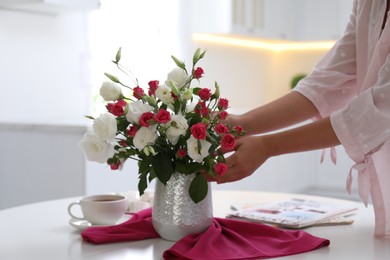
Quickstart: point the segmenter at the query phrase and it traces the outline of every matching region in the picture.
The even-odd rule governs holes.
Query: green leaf
[[[150,171],[149,178],[149,182],[151,182],[155,177],[156,179],[156,176],[154,168],[151,168]]]
[[[118,131],[125,131],[129,125],[130,124],[125,117],[121,117],[123,118],[117,118],[117,127]]]
[[[94,117],[87,115],[84,116],[87,118],[92,120],[96,119]]]
[[[178,162],[176,165],[176,171],[180,173],[186,174],[190,174],[193,173],[198,172],[202,169],[202,165],[199,163],[193,163],[195,162],[190,163],[182,162]]]
[[[142,194],[143,196],[145,189],[146,191],[147,185],[147,172],[145,173],[146,172],[142,173],[139,176],[138,189],[140,197]]]
[[[174,170],[170,156],[165,152],[162,151],[153,157],[152,165],[154,169],[156,175],[159,180],[165,185],[170,178],[174,171]]]
[[[192,200],[196,203],[197,203],[203,200],[206,196],[208,192],[208,184],[205,178],[199,173],[197,173],[195,177],[191,183],[189,189],[189,193]]]
[[[201,90],[201,88],[199,87],[194,87],[193,90],[193,94],[198,95],[199,90]]]
[[[175,102],[173,103],[175,114],[179,114],[178,113],[180,109],[181,104],[180,100],[175,100]]]
[[[139,161],[139,173],[142,174],[148,173],[150,170],[150,168],[151,160],[147,159],[148,158],[143,158],[143,160]]]
[[[199,139],[197,141],[197,150],[198,154],[201,154],[202,146],[202,145]]]

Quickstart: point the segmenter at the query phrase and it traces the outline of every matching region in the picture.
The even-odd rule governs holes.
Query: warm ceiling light
[[[207,42],[211,43],[215,43],[245,47],[264,49],[273,51],[277,52],[284,51],[314,50],[328,50],[334,45],[334,41],[303,42],[295,42],[272,40],[258,40],[246,38],[238,36],[227,36],[208,34],[202,34],[196,33],[192,35],[193,40]]]

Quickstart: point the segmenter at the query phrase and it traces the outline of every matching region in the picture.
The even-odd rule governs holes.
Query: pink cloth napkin
[[[197,235],[189,235],[178,241],[170,248],[163,253],[164,259],[206,259],[217,260],[260,259],[283,256],[301,253],[327,246],[330,244],[329,240],[313,236],[306,232],[301,230],[285,230],[262,224],[228,219],[214,218],[213,223],[205,232]],[[153,228],[151,220],[151,214],[152,210],[150,208],[133,215],[131,219],[119,225],[106,227],[92,227],[83,231],[81,235],[85,241],[96,244],[146,239],[160,237]]]
[[[152,224],[152,220],[151,215],[153,209],[149,208],[148,209],[142,210],[135,214],[127,221],[118,225],[101,227],[93,227],[85,229],[81,234],[82,238],[86,241],[91,243],[98,244],[131,241],[136,240],[140,240],[152,238],[156,238],[160,237],[158,233],[154,230]]]

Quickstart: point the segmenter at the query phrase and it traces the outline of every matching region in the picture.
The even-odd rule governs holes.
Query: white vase
[[[177,241],[189,234],[198,234],[206,230],[212,224],[213,215],[211,189],[211,185],[208,182],[208,192],[206,197],[201,201],[197,203],[194,203],[189,194],[189,187],[196,174],[187,175],[178,173],[174,173],[166,185],[165,185],[158,180],[156,182],[153,207],[152,216],[152,220],[153,226],[157,233],[164,239],[172,241]]]

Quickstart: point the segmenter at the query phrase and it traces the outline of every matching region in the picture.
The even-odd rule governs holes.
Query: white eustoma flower
[[[175,145],[178,141],[180,136],[185,134],[188,128],[188,124],[186,119],[184,116],[180,115],[173,115],[171,118],[171,122],[166,132],[167,138],[170,141]]]
[[[113,101],[117,100],[123,95],[122,93],[122,89],[118,85],[113,82],[109,81],[106,81],[105,83],[104,81],[100,89],[100,94],[106,102],[107,101]]]
[[[140,118],[143,113],[152,111],[153,109],[153,107],[146,103],[144,103],[140,100],[138,100],[134,102],[130,102],[128,105],[128,111],[126,115],[127,120],[132,123],[138,123]]]
[[[179,89],[184,86],[184,84],[188,81],[189,77],[186,72],[182,69],[178,68],[174,68],[170,73],[168,73],[166,82],[164,83],[169,86],[171,81]]]
[[[157,88],[156,93],[156,97],[160,99],[164,104],[168,105],[173,103],[174,101],[174,99],[172,95],[172,91],[171,88],[166,85],[161,85]]]
[[[158,136],[157,137],[156,127],[154,126],[150,126],[152,127],[142,127],[137,131],[135,136],[133,140],[134,145],[137,149],[142,150],[143,150],[145,146],[150,144],[154,144],[154,143]]]
[[[89,161],[95,161],[101,163],[105,163],[109,158],[113,157],[114,153],[115,153],[114,148],[114,146],[110,143],[103,141],[93,132],[86,132],[82,141],[81,139],[80,146],[81,148],[84,152]]]
[[[185,101],[187,101],[191,99],[192,97],[193,99],[193,90],[194,89],[190,88],[186,90],[185,90],[182,96]]]
[[[93,127],[94,131],[99,138],[103,141],[107,141],[109,142],[113,141],[116,135],[117,130],[117,126],[116,117],[110,113],[104,113],[94,120]]]
[[[189,136],[191,137],[187,140],[187,144],[188,154],[190,158],[199,163],[203,161],[203,159],[209,155],[209,148],[211,147],[211,143],[205,140],[198,140],[193,137],[193,136]],[[198,141],[199,141],[201,145],[200,154],[199,152],[198,145]]]
[[[190,113],[194,111],[197,104],[198,103],[192,102],[186,105],[186,113]]]

